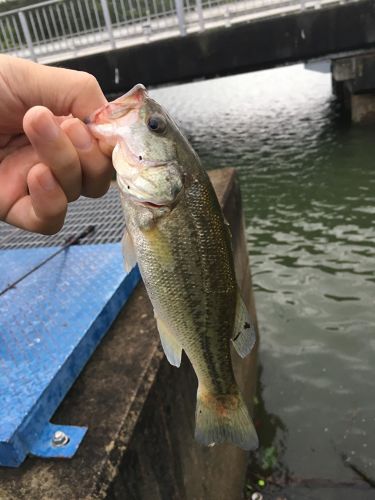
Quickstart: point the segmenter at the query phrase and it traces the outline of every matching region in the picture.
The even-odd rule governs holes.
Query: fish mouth
[[[106,104],[84,119],[84,123],[88,125],[108,124],[117,119],[126,115],[131,111],[140,109],[148,95],[147,91],[143,84],[137,84],[125,94],[114,101]]]
[[[136,198],[131,195],[130,196],[132,200],[133,201],[137,204],[142,206],[146,208],[160,209],[164,209],[173,210],[179,201],[182,195],[182,193],[184,189],[182,187],[181,190],[177,193],[173,199],[174,200],[162,201],[156,203],[155,200],[150,200],[142,199],[144,200],[138,199]]]
[[[143,200],[138,199],[130,195],[130,197],[136,204],[145,208],[152,209],[168,209],[168,211],[172,211],[177,204],[179,199],[181,195],[182,190],[181,190],[173,201],[155,203],[155,201]]]
[[[127,180],[118,175],[117,180],[119,187],[122,193],[126,196],[133,202],[138,205],[147,208],[152,208],[157,209],[164,208],[173,209],[176,205],[181,196],[183,188],[175,195],[173,199],[165,200],[156,200],[151,197],[147,196],[147,193],[141,191],[129,180]]]
[[[170,208],[171,205],[169,204],[157,204],[153,202],[147,201],[142,201],[137,199],[133,199],[133,201],[137,204],[147,208],[153,208],[157,209],[162,208]]]

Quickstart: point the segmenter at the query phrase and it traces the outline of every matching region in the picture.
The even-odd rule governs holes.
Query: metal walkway
[[[301,12],[307,9],[318,9],[335,4],[340,5],[354,0],[158,0],[83,0],[50,0],[15,10],[0,13],[0,52],[6,53],[44,63],[51,63],[128,46],[147,43],[163,38],[175,37],[219,27],[229,29],[232,24],[242,22],[255,22],[263,18]]]
[[[129,273],[124,273],[120,240],[123,229],[122,211],[116,188],[111,188],[103,198],[96,200],[82,198],[69,206],[67,220],[62,231],[54,236],[42,236],[13,228],[0,222],[0,466],[18,467],[28,454],[43,457],[70,457],[74,455],[87,429],[81,426],[51,424],[50,420],[58,406],[129,297],[140,278],[137,266]]]

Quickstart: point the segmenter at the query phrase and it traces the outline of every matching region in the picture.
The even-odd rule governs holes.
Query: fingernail
[[[69,130],[69,136],[72,143],[77,149],[86,150],[90,149],[92,147],[93,139],[90,133],[82,123],[77,121],[77,122],[70,125]]]
[[[60,132],[59,128],[55,122],[51,114],[50,115],[47,111],[43,111],[45,112],[41,113],[34,125],[34,128],[39,135],[43,136],[44,139],[49,140],[55,140],[58,136]]]
[[[47,191],[51,191],[56,188],[57,184],[57,183],[53,175],[49,170],[45,170],[45,171],[41,173],[37,176],[39,183],[44,190]]]

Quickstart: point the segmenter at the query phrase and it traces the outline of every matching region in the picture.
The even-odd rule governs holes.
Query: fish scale
[[[258,442],[254,427],[234,377],[230,349],[231,341],[242,358],[249,353],[255,341],[255,332],[236,283],[230,235],[214,190],[196,154],[170,117],[161,106],[151,99],[142,85],[137,85],[124,96],[95,112],[89,120],[89,126],[96,137],[114,146],[112,157],[121,194],[126,228],[123,243],[126,268],[137,262],[154,310],[163,348],[169,361],[176,366],[180,366],[182,349],[186,352],[198,378],[195,437],[201,444],[208,445],[228,441],[245,449],[254,449]]]
[[[224,226],[208,224],[221,209],[209,196],[209,189],[203,189],[202,182],[209,182],[208,176],[202,176],[200,189],[189,188],[184,198],[168,217],[159,219],[156,225],[160,238],[149,237],[148,231],[143,231],[136,224],[137,217],[132,215],[134,211],[145,210],[136,206],[129,200],[125,200],[124,209],[126,225],[133,238],[137,243],[137,255],[141,273],[154,306],[155,314],[166,319],[192,363],[200,383],[206,390],[221,394],[231,393],[236,384],[231,364],[229,342],[234,323],[236,293],[237,289],[234,268],[230,261],[230,253],[222,251],[231,245],[222,240],[230,238]],[[162,252],[165,247],[165,241],[174,259],[173,265],[165,266]],[[223,277],[221,272],[217,274],[217,269],[226,270]],[[191,293],[194,288],[198,291],[196,297]],[[223,278],[229,278],[229,283],[223,284]],[[201,307],[195,309],[195,300]],[[196,262],[193,268],[190,262]],[[209,290],[209,294],[201,292]]]

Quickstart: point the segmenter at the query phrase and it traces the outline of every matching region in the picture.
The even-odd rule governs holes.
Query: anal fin
[[[160,318],[156,317],[157,325],[160,336],[162,346],[165,354],[170,364],[174,366],[179,367],[181,363],[182,349],[174,333],[169,330],[168,326]]]
[[[133,243],[129,233],[126,227],[124,233],[122,240],[122,252],[123,254],[125,271],[128,272],[137,264],[137,260],[135,251]]]
[[[232,341],[237,352],[243,358],[249,354],[254,346],[256,341],[256,334],[254,325],[249,315],[248,311],[239,291],[238,290],[237,299],[235,325],[232,338]]]

